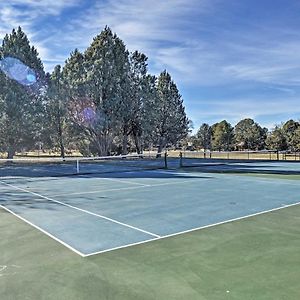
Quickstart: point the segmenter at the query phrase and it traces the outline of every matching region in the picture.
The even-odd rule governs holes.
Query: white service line
[[[117,179],[109,178],[105,177],[103,178],[95,178],[101,180],[103,180],[101,179],[106,180],[113,181],[121,183],[133,184],[134,185],[144,186],[145,187],[150,185],[144,184],[143,184],[135,182],[125,180]],[[85,177],[85,175],[80,175],[81,177]],[[90,176],[87,177],[90,178]]]
[[[199,176],[195,173],[185,172],[174,172],[174,169],[170,169],[169,171],[158,170],[155,172],[165,174],[171,175],[169,174],[184,176],[187,178],[189,177],[205,179],[208,178],[214,178],[211,176],[212,177],[208,177],[206,174],[208,173],[203,174],[202,172],[200,175],[198,171]],[[215,175],[214,173],[213,176]]]
[[[111,189],[91,191],[86,191],[70,193],[59,194],[51,195],[49,196],[54,197],[66,196],[73,195],[81,195],[97,193],[105,192],[118,191],[129,190],[133,190],[138,189],[145,188],[145,186],[135,186],[133,187],[117,188]],[[45,191],[46,193],[46,190]]]
[[[161,186],[176,185],[186,183],[194,182],[195,181],[199,181],[199,179],[212,179],[210,178],[199,178],[197,179],[193,179],[185,180],[178,182],[168,182],[156,184],[151,184],[142,186],[134,187],[117,188],[104,190],[100,190],[84,192],[80,192],[68,193],[51,195],[51,197],[57,197],[71,195],[75,195],[99,193],[106,192],[115,191],[132,190],[144,188],[149,187],[151,187],[149,188]]]
[[[0,181],[3,184],[11,187],[15,189],[23,191],[39,197],[59,204],[85,213],[91,215],[101,218],[126,227],[136,230],[155,237],[157,238],[161,236],[158,235],[150,232],[136,227],[122,222],[116,220],[105,216],[88,211],[75,206],[70,205],[60,201],[52,199],[48,197],[42,195],[25,189]]]
[[[235,218],[220,222],[199,227],[194,228],[187,230],[171,234],[152,239],[146,240],[146,241],[129,244],[118,247],[113,248],[100,251],[84,255],[84,257],[87,257],[112,251],[120,249],[126,248],[137,245],[148,243],[152,241],[155,241],[164,239],[180,235],[192,232],[216,226],[233,222],[245,219],[264,214],[276,211],[290,207],[300,205],[300,202],[295,203],[286,205],[283,205],[279,207],[264,211],[247,215],[245,216]]]
[[[34,224],[17,214],[13,212],[13,211],[2,205],[0,205],[0,208],[10,213],[16,217],[20,219],[26,223],[37,229],[51,238],[63,245],[77,254],[83,257],[87,256],[86,255],[77,250],[68,244],[64,242],[58,238],[54,236],[40,227]]]

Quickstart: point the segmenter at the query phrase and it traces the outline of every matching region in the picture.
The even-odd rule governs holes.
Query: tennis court
[[[225,174],[182,171],[177,168],[178,160],[170,160],[171,169],[154,169],[154,161],[147,162],[148,169],[142,169],[140,159],[137,168],[128,167],[128,161],[125,169],[113,164],[101,166],[103,172],[94,172],[97,168],[95,164],[88,165],[82,174],[66,176],[49,176],[58,168],[57,173],[75,165],[26,165],[17,166],[6,165],[1,167],[1,190],[0,203],[1,207],[30,224],[82,256],[87,256],[129,246],[156,240],[198,229],[297,204],[300,200],[300,185],[292,180],[266,179]],[[24,176],[12,176],[15,171]],[[298,165],[293,165],[294,172]]]

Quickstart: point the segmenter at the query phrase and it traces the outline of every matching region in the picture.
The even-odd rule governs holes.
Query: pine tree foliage
[[[158,79],[157,86],[158,95],[156,103],[155,118],[155,127],[157,136],[158,150],[158,154],[168,143],[173,144],[183,138],[188,134],[189,128],[189,121],[186,115],[184,106],[183,105],[183,101],[175,83],[171,78],[170,74],[165,70],[160,75]]]
[[[43,116],[42,95],[40,90],[41,86],[25,87],[16,81],[7,77],[2,74],[0,78],[1,93],[0,98],[1,105],[0,118],[0,126],[1,146],[8,154],[9,158],[13,157],[14,153],[19,150],[33,146],[40,138],[40,126]],[[13,30],[11,34],[4,37],[0,51],[0,59],[11,57],[19,59],[23,63],[35,71],[38,82],[43,82],[45,76],[42,63],[38,56],[37,50],[31,46],[27,37],[20,27],[16,30]]]
[[[205,150],[211,149],[211,146],[212,130],[208,123],[203,123],[200,127],[196,135],[196,139],[199,146]]]
[[[65,158],[65,146],[68,139],[68,127],[69,123],[68,106],[68,95],[64,81],[61,66],[57,65],[51,75],[48,82],[48,88],[46,98],[46,108],[45,121],[46,125],[44,129],[45,129],[45,134],[43,134],[45,145],[49,146],[50,148],[57,147],[60,149],[60,155]]]
[[[286,137],[287,145],[288,149],[292,151],[294,151],[297,149],[298,145],[298,138],[296,133],[297,131],[300,127],[300,123],[291,119],[284,123],[282,129]]]
[[[283,130],[280,126],[275,126],[275,127],[268,135],[266,139],[266,145],[268,149],[273,150],[281,151],[287,149],[287,142],[286,137]]]
[[[158,152],[168,145],[174,145],[188,133],[190,124],[185,112],[183,101],[175,83],[166,71],[162,72],[158,78],[148,73],[147,56],[137,50],[129,54],[124,42],[106,26],[103,31],[93,39],[92,43],[85,51],[81,52],[77,49],[72,52],[63,67],[56,66],[51,74],[45,75],[41,61],[35,48],[30,46],[27,38],[21,28],[4,37],[0,53],[0,58],[11,56],[19,59],[22,63],[35,71],[38,80],[41,84],[30,87],[26,87],[0,73],[0,112],[1,132],[0,143],[1,151],[7,151],[11,157],[15,151],[23,147],[34,148],[34,142],[43,142],[44,148],[60,148],[61,156],[65,156],[66,147],[72,147],[79,150],[83,155],[105,155],[115,153],[121,153],[125,154],[129,151],[136,151],[141,154],[145,147],[158,146]]]
[[[77,49],[70,53],[70,57],[67,59],[62,71],[62,75],[64,83],[69,98],[74,98],[82,96],[85,96],[85,76],[84,55]]]
[[[84,54],[84,72],[82,76],[85,98],[91,100],[95,107],[95,112],[96,116],[94,122],[90,123],[86,126],[83,124],[77,124],[80,128],[84,130],[92,151],[100,155],[106,155],[112,150],[112,144],[116,131],[120,131],[122,124],[122,112],[124,109],[124,101],[127,97],[128,93],[128,78],[129,66],[128,53],[123,42],[107,27],[95,38]]]
[[[213,150],[224,151],[228,151],[232,149],[233,147],[234,136],[233,132],[233,128],[230,123],[229,123],[225,120],[222,121],[213,125],[212,126],[212,148]]]
[[[128,106],[125,111],[128,111],[127,119],[125,123],[129,124],[128,129],[129,129],[128,133],[130,133],[133,138],[135,146],[137,153],[141,153],[142,149],[143,139],[145,135],[146,128],[145,127],[146,123],[144,122],[147,115],[146,109],[149,104],[151,97],[155,96],[151,91],[151,78],[152,80],[152,85],[155,89],[155,80],[147,75],[147,62],[148,58],[142,53],[136,51],[131,53],[129,58],[130,66],[129,81],[130,79],[130,88],[129,97],[127,100]],[[123,142],[123,147],[125,146]]]
[[[234,129],[235,139],[235,141],[237,148],[241,149],[258,150],[263,148],[264,146],[264,141],[266,138],[266,133],[264,129],[251,119],[247,118],[242,120],[238,122]]]

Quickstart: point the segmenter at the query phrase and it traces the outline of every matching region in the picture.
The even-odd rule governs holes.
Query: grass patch
[[[0,283],[1,299],[11,300],[26,299],[120,299],[124,300],[129,299],[198,299],[240,299],[300,299],[300,251],[300,205],[290,208],[202,230],[179,236],[86,258],[81,258],[43,234],[3,210],[0,210]]]

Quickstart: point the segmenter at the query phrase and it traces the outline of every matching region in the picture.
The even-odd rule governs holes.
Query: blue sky
[[[204,122],[211,124],[226,119],[234,125],[242,118],[249,117],[253,118],[262,125],[269,128],[291,118],[300,119],[300,1],[282,0],[170,0],[88,0],[11,0],[0,2],[0,39],[20,24],[32,43],[37,48],[44,63],[46,71],[51,71],[56,64],[63,64],[71,52],[76,48],[82,51],[88,47],[94,37],[107,25],[124,41],[130,51],[138,49],[149,57],[149,71],[156,75],[166,68],[171,74],[182,94],[188,115],[193,120],[195,130]]]

